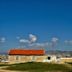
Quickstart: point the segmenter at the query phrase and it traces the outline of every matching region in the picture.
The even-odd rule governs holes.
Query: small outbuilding
[[[9,63],[18,63],[31,62],[42,62],[44,58],[45,52],[44,50],[33,50],[32,48],[32,50],[18,49],[14,49],[10,50],[8,54],[9,56],[8,57]]]
[[[19,63],[32,62],[46,62],[50,63],[51,62],[55,63],[59,61],[61,59],[57,59],[56,55],[49,55],[45,54],[45,50],[39,49],[41,50],[30,49],[32,50],[20,49],[11,49],[10,51],[9,49],[8,56],[8,60],[9,64]]]

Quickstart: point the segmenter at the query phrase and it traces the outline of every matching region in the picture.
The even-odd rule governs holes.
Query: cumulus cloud
[[[29,37],[30,43],[36,42],[37,38],[35,35],[31,34],[29,34]]]
[[[16,39],[19,39],[17,40],[21,43],[29,43],[29,40],[26,39],[19,36],[17,36]]]
[[[19,42],[22,43],[29,43],[29,40],[24,39],[20,39]]]
[[[56,46],[59,40],[57,37],[53,37],[51,40],[51,46],[52,48]]]
[[[29,44],[29,40],[22,38],[19,39],[19,44],[20,48],[24,48]]]
[[[51,41],[55,43],[58,42],[59,39],[55,37],[53,37]]]
[[[58,38],[54,37],[52,38],[50,42],[38,43],[36,43],[37,39],[37,36],[32,34],[29,34],[29,39],[26,39],[18,37],[17,38],[22,45],[24,44],[24,43],[30,47],[34,47],[38,48],[36,47],[40,48],[38,47],[42,48],[40,47],[45,48],[53,48],[55,45],[56,47],[56,45],[59,40]]]

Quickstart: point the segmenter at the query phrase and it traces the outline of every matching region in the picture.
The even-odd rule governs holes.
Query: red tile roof
[[[8,54],[11,55],[44,55],[45,53],[45,51],[43,50],[30,50],[18,49],[12,49],[14,50],[10,50]]]

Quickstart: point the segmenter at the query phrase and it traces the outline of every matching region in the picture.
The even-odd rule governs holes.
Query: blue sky
[[[38,37],[38,41],[36,42],[43,42],[47,41],[50,42],[51,38],[56,37],[59,39],[59,43],[57,47],[56,48],[56,49],[63,50],[72,50],[72,46],[71,45],[69,46],[65,45],[64,42],[66,40],[72,40],[72,0],[0,0],[0,37],[6,37],[6,42],[2,45],[0,46],[1,50],[7,50],[11,48],[17,47],[18,45],[16,37],[19,36],[23,36],[24,38],[28,38],[28,36],[30,33],[36,35]]]

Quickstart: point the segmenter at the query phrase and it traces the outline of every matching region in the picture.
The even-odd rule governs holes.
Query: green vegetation
[[[0,64],[0,67],[5,66],[11,66],[8,64]]]
[[[71,65],[72,65],[72,62],[67,63]]]
[[[23,63],[10,65],[10,66],[5,69],[14,70],[23,71],[36,72],[56,72],[58,71],[61,72],[59,71],[64,72],[72,72],[72,69],[71,69],[66,66],[62,64],[56,64],[42,63],[35,63],[32,62],[28,63]]]

